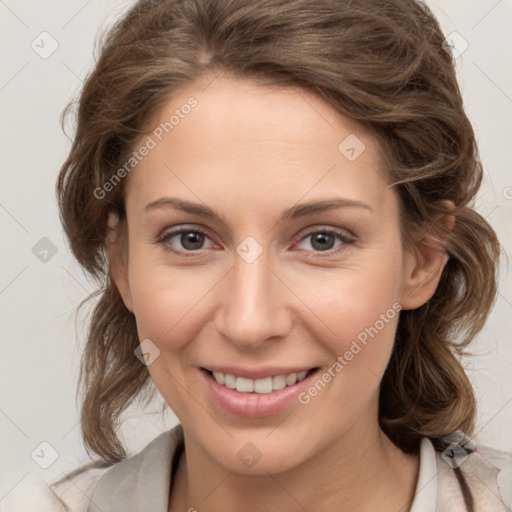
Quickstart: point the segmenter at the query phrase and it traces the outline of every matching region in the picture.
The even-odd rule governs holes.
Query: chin
[[[249,461],[247,455],[240,457],[236,451],[233,455],[231,448],[219,456],[218,462],[228,470],[238,474],[249,475],[263,475],[284,473],[302,464],[306,454],[302,455],[297,452],[298,446],[281,446],[280,451],[271,450],[264,447],[260,451],[262,457],[257,460]],[[245,449],[248,454],[252,450],[245,445],[239,452]],[[291,454],[294,455],[292,459]]]

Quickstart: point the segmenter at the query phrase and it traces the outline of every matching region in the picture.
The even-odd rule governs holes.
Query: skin
[[[135,313],[140,339],[151,339],[161,353],[148,368],[155,385],[184,427],[186,452],[181,458],[169,501],[169,511],[196,509],[200,512],[251,510],[314,510],[387,511],[408,510],[413,498],[419,465],[417,455],[406,455],[387,438],[378,426],[379,385],[391,354],[398,314],[307,405],[297,404],[277,415],[255,419],[240,418],[223,411],[213,401],[198,375],[198,368],[209,364],[238,365],[250,367],[304,365],[326,371],[366,327],[371,326],[397,302],[405,309],[415,309],[432,297],[447,259],[445,253],[420,243],[412,250],[405,250],[401,240],[396,191],[389,187],[378,147],[371,136],[320,98],[300,89],[271,87],[223,75],[216,78],[206,77],[177,91],[151,120],[152,128],[166,120],[193,95],[199,103],[138,165],[129,178],[126,200],[128,238],[127,255],[118,239],[122,227],[113,214],[109,222],[112,232],[108,250],[112,276],[128,309]],[[299,203],[335,197],[361,201],[366,207],[345,207],[278,223],[281,212]],[[174,197],[206,205],[223,215],[225,222],[165,207],[145,209],[148,204],[164,197]],[[179,242],[181,236],[161,237],[181,225],[208,233],[198,250]],[[355,134],[367,147],[355,161],[349,161],[337,148],[349,134]],[[253,237],[264,252],[249,265],[235,250],[247,236]],[[353,240],[345,243],[335,236],[323,252],[310,236],[329,228]],[[248,469],[236,454],[249,441],[263,454],[259,461]],[[440,220],[448,229],[453,223],[452,215]]]

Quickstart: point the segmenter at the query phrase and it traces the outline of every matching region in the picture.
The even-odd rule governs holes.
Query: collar
[[[167,512],[173,459],[178,447],[184,443],[183,426],[179,424],[156,438],[137,454],[114,465],[101,476],[90,499],[90,504],[86,512],[137,512],[141,510],[150,510],[154,512]],[[450,456],[453,452],[453,445],[446,446],[442,452],[439,444],[434,445],[429,438],[424,437],[421,441],[419,454],[420,460],[418,479],[412,505],[409,512],[466,512],[467,510],[453,466],[449,464]],[[509,511],[499,498],[500,494],[497,482],[498,468],[490,463],[472,445],[459,443],[466,448],[467,456],[459,460],[459,466],[475,499],[474,512],[483,512],[489,510],[488,505],[492,503],[494,512],[505,512]]]
[[[427,437],[423,437],[420,444],[419,457],[419,469],[418,478],[416,486],[414,498],[409,512],[431,512],[437,509],[438,479],[436,456],[434,447]],[[456,512],[456,508],[453,512]]]
[[[87,512],[136,512],[142,510],[148,510],[152,512],[167,512],[170,487],[172,460],[177,448],[183,441],[183,432],[182,425],[178,424],[177,426],[163,433],[152,441],[139,453],[114,465],[101,476],[91,497]]]

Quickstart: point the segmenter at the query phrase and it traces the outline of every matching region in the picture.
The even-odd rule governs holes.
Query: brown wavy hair
[[[407,453],[416,449],[421,436],[438,437],[459,429],[472,434],[477,409],[473,390],[459,359],[472,339],[481,330],[496,297],[500,246],[492,227],[471,207],[483,177],[474,132],[464,109],[450,48],[443,44],[445,37],[430,9],[419,0],[140,0],[102,36],[95,66],[86,79],[77,102],[76,130],[71,150],[60,171],[57,189],[62,224],[75,257],[98,285],[81,366],[79,388],[83,394],[81,421],[84,443],[106,466],[127,457],[118,435],[120,417],[131,402],[153,388],[148,370],[133,354],[139,343],[134,315],[127,310],[111,278],[106,255],[107,217],[112,210],[125,220],[124,199],[127,177],[99,200],[95,194],[117,172],[137,146],[152,117],[176,89],[212,72],[253,79],[262,84],[296,87],[315,93],[343,114],[359,122],[377,139],[392,184],[399,193],[403,239],[407,245],[419,229],[441,230],[435,220],[447,213],[445,199],[454,202],[456,222],[445,246],[449,257],[434,296],[419,309],[401,312],[393,352],[380,387],[379,421],[382,428],[394,443]],[[72,101],[63,112],[63,124],[75,106]]]

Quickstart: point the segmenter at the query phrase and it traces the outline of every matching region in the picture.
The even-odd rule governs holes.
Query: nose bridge
[[[235,255],[233,269],[226,281],[221,310],[218,314],[217,325],[219,332],[238,345],[249,347],[255,347],[263,343],[268,339],[274,337],[284,336],[289,328],[289,321],[284,301],[286,300],[282,284],[276,277],[271,269],[271,263],[268,251],[263,251],[255,246],[253,242],[249,241],[248,245],[240,244]]]

